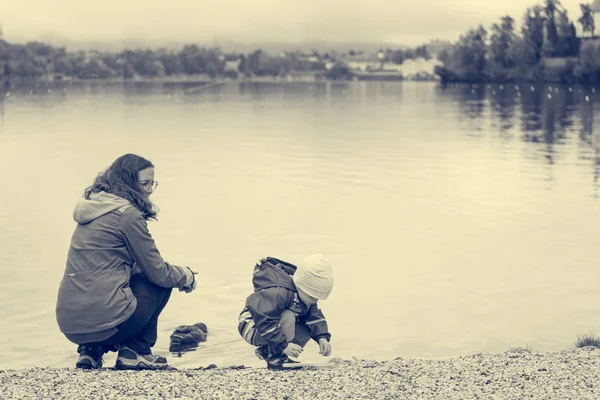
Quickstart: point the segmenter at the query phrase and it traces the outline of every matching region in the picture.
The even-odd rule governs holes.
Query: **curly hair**
[[[140,171],[155,166],[148,160],[134,154],[125,154],[114,161],[111,166],[96,177],[92,185],[86,188],[84,192],[84,198],[89,199],[92,193],[104,192],[113,194],[129,201],[137,208],[141,211],[146,220],[151,219],[156,220],[158,209],[149,199],[148,195],[140,188],[138,174]]]

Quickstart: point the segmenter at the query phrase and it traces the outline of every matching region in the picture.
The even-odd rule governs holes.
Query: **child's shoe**
[[[102,367],[103,363],[103,357],[104,352],[100,346],[93,346],[79,345],[78,352],[80,355],[76,363],[76,368],[81,369],[98,369]]]
[[[283,364],[287,364],[298,363],[298,362],[291,359],[286,355],[282,353],[283,354],[277,355],[271,355],[267,360],[267,369],[272,370],[280,370],[284,369]]]
[[[260,360],[265,361],[268,359],[269,351],[268,345],[261,345],[263,346],[258,346],[255,350],[255,354]]]
[[[117,369],[132,369],[136,370],[147,369],[165,369],[169,367],[166,358],[152,354],[142,355],[127,347],[121,347],[119,350],[115,367]]]

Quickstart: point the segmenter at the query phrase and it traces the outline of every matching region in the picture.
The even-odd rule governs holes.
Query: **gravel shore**
[[[438,360],[404,359],[400,358],[388,361],[348,360],[335,359],[332,369],[289,371],[270,371],[265,368],[204,368],[166,371],[117,371],[109,368],[93,371],[83,371],[72,368],[40,368],[0,371],[0,398],[37,399],[127,399],[131,398],[238,399],[450,399],[600,399],[600,349],[587,347],[551,353],[539,353],[517,350],[499,354],[482,354]]]

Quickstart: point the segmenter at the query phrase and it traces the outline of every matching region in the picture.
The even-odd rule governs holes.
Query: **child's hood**
[[[73,213],[73,217],[76,222],[80,224],[85,224],[101,216],[125,206],[131,205],[131,203],[127,200],[110,193],[102,192],[97,193],[92,193],[89,199],[82,199],[77,202]]]
[[[295,272],[297,268],[295,265],[278,259],[273,257],[266,257],[258,262],[255,267],[252,281],[255,291],[261,290],[271,287],[283,287],[295,291],[295,286],[292,280],[292,276]]]

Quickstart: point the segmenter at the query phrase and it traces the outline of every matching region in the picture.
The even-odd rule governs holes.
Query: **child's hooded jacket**
[[[331,335],[328,331],[327,322],[322,312],[315,303],[307,307],[300,299],[292,279],[297,267],[292,264],[273,257],[268,257],[259,261],[254,268],[253,279],[254,292],[247,298],[245,310],[241,312],[249,311],[259,334],[266,340],[274,353],[280,353],[287,345],[286,339],[279,325],[280,316],[283,311],[288,309],[297,315],[298,322],[306,324],[310,331],[312,340],[318,341],[321,337],[330,340]]]

